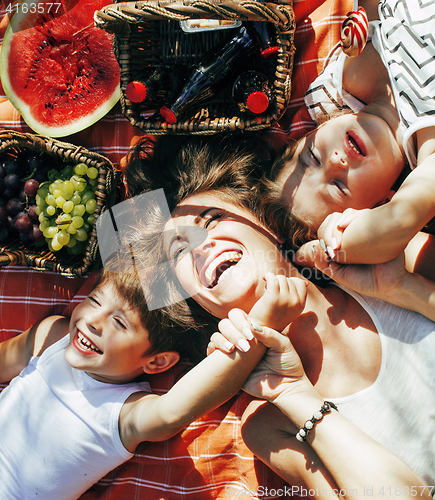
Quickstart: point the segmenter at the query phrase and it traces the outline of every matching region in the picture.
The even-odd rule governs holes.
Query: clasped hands
[[[208,355],[216,349],[229,353],[237,349],[243,352],[249,349],[254,338],[267,348],[265,355],[245,383],[243,389],[252,396],[275,402],[278,397],[296,389],[300,390],[300,385],[311,385],[306,376],[300,358],[285,333],[288,325],[303,313],[307,296],[307,280],[300,278],[288,278],[284,276],[277,276],[272,273],[267,273],[265,277],[266,285],[263,295],[255,304],[248,315],[240,309],[233,309],[229,312],[228,317],[219,322],[219,331],[212,335],[208,350]],[[275,330],[266,324],[274,326]]]

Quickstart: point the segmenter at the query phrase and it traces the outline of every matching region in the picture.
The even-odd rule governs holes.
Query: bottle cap
[[[126,93],[126,96],[130,101],[135,103],[143,101],[147,95],[147,89],[144,83],[137,81],[132,81],[127,85],[125,93]]]
[[[265,59],[267,59],[271,58],[275,56],[279,50],[279,46],[272,46],[265,49],[261,52],[261,56]]]
[[[257,92],[252,92],[247,99],[246,104],[250,111],[257,114],[264,112],[267,108],[269,104],[269,99],[265,93],[259,91]]]
[[[177,122],[177,118],[173,112],[172,110],[165,106],[162,106],[160,109],[160,115],[164,118],[166,122],[170,124],[174,124]]]

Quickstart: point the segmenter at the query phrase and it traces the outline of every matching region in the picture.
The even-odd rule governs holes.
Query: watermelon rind
[[[119,82],[110,95],[104,96],[104,99],[97,109],[90,113],[76,118],[71,116],[70,121],[63,125],[56,125],[52,126],[44,124],[35,116],[31,106],[21,97],[15,92],[11,83],[9,76],[9,65],[14,35],[20,32],[20,24],[25,17],[22,9],[14,14],[4,36],[0,56],[0,76],[2,85],[6,95],[14,107],[21,115],[26,124],[34,131],[39,134],[51,137],[65,137],[81,131],[87,128],[95,123],[105,116],[115,105],[119,101],[120,95],[120,87]],[[29,7],[35,3],[35,0],[25,0]]]

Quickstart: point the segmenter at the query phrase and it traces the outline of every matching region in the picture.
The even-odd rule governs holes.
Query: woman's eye
[[[217,212],[213,214],[205,221],[204,228],[207,229],[211,229],[211,227],[212,223],[222,218],[224,214],[223,212]]]
[[[181,244],[174,252],[172,256],[173,259],[175,264],[176,264],[179,259],[185,251],[187,249],[188,245],[186,244]]]

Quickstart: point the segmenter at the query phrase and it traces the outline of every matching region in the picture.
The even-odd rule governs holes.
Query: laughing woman
[[[259,331],[258,338],[271,348],[246,387],[256,396],[268,399],[273,405],[262,402],[251,407],[245,423],[246,442],[259,457],[295,487],[308,488],[317,495],[360,497],[365,494],[380,498],[402,496],[431,497],[430,485],[435,484],[435,450],[433,436],[435,432],[435,385],[433,374],[435,363],[435,323],[416,313],[402,309],[377,298],[364,297],[335,286],[322,288],[308,281],[303,311],[294,318],[294,304],[288,303],[289,315],[282,342]],[[172,260],[175,273],[182,287],[202,307],[218,318],[226,317],[229,310],[236,307],[248,313],[268,286],[287,287],[293,280],[269,279],[273,275],[299,280],[303,279],[294,266],[283,255],[276,233],[266,224],[262,204],[253,193],[254,186],[235,174],[237,165],[249,165],[253,158],[239,149],[213,148],[215,141],[198,150],[183,148],[171,166],[181,174],[177,186],[173,183],[170,199],[172,219],[167,222],[160,242],[163,260]],[[198,245],[191,237],[193,227],[207,230],[207,238]],[[225,349],[232,349],[231,343],[216,336],[212,339]],[[235,328],[233,345],[239,334]]]

